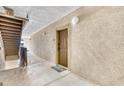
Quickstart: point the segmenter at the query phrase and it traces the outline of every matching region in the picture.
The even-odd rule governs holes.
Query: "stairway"
[[[3,15],[0,14],[0,29],[3,41],[5,53],[5,56],[18,55],[19,49],[21,38],[22,29],[26,21],[26,20],[22,18],[18,18],[13,16],[9,16]]]

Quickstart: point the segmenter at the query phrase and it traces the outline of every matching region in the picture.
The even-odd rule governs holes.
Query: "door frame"
[[[56,28],[56,64],[65,68],[69,70],[71,70],[71,62],[70,64],[71,60],[70,61],[71,57],[70,59],[71,56],[71,52],[70,54],[71,50],[70,52],[71,48],[71,46],[70,39],[71,41],[70,35],[71,33],[70,24],[66,24],[68,25],[61,26]],[[68,45],[67,54],[67,61],[68,67],[65,67],[59,64],[59,60],[58,59],[59,55],[58,52],[59,54],[58,47],[58,31],[61,31],[65,29],[67,29],[68,34],[68,38],[67,39],[68,42],[67,47]]]

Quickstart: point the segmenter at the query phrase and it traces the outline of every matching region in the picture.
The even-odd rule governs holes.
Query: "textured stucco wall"
[[[3,41],[1,35],[1,31],[0,34],[0,49],[1,47],[0,52],[0,68],[1,70],[4,66],[5,61],[4,54],[4,50]]]
[[[77,15],[80,19],[79,23],[73,26],[72,24],[71,28],[70,37],[71,63],[71,71],[72,71],[84,77],[85,78],[90,80],[96,83],[98,83],[102,85],[112,85],[116,84],[119,80],[124,78],[124,7],[81,7],[81,8],[74,12],[68,15],[38,32],[31,36],[30,45],[30,50],[35,54],[40,57],[52,62],[55,62],[56,56],[56,34],[55,32],[57,27],[60,27],[70,23],[73,16]]]
[[[50,61],[54,62],[55,60],[55,32],[51,31],[47,32],[47,31],[43,33],[38,32],[38,34],[33,36],[34,37],[30,39],[32,40],[28,40],[31,41],[32,44],[28,46],[32,49],[29,50],[38,56],[43,58],[49,61]]]

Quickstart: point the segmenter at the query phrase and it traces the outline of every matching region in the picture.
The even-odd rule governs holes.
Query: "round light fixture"
[[[80,17],[76,16],[72,18],[72,24],[74,25],[78,23],[79,22],[79,18]]]

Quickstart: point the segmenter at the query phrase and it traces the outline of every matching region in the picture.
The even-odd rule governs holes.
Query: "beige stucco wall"
[[[71,29],[69,33],[70,51],[70,67],[71,71],[76,73],[87,79],[92,81],[101,85],[114,85],[115,83],[116,82],[124,77],[124,7],[81,7],[81,8],[74,12],[68,15],[63,18],[52,24],[40,31],[36,33],[31,36],[30,45],[30,51],[36,55],[49,61],[55,63],[56,61],[56,29],[65,25],[70,24],[72,17],[77,15],[80,19],[80,21],[78,24],[69,26]]]
[[[0,34],[0,49],[1,47],[0,52],[0,68],[1,70],[4,66],[5,60],[4,54],[4,50],[3,41],[1,35],[1,31]]]

